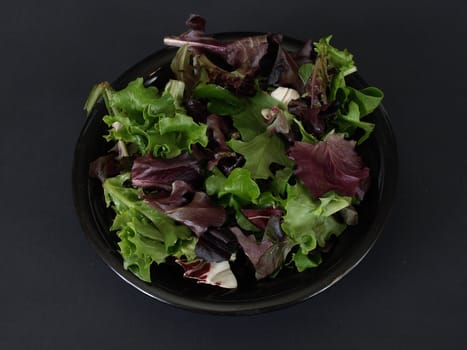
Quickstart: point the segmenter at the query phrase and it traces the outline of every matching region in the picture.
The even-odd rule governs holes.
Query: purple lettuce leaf
[[[345,140],[341,135],[331,134],[326,140],[313,144],[302,142],[295,142],[293,146],[289,148],[289,157],[294,160],[297,165],[295,173],[309,189],[315,198],[321,197],[326,193],[333,190],[340,195],[349,196],[357,196],[357,198],[362,199],[369,185],[369,169],[365,167],[362,160],[355,150],[356,141],[351,141]]]
[[[302,110],[299,116],[304,123],[305,127],[312,130],[318,134],[322,134],[324,132],[325,124],[322,118],[319,117],[319,113],[326,110],[329,106],[327,96],[327,88],[330,82],[330,78],[327,71],[327,61],[319,56],[315,63],[312,73],[305,86],[305,89],[308,94],[308,108]],[[299,113],[298,109],[295,113]]]
[[[231,124],[231,119],[220,116],[214,114],[210,114],[207,118],[206,122],[208,130],[208,137],[210,141],[212,140],[216,144],[212,147],[212,142],[207,146],[213,148],[218,151],[228,151],[230,150],[226,142],[230,138],[230,134],[233,128]]]
[[[276,216],[271,216],[268,222],[261,242],[257,242],[254,235],[247,236],[237,227],[232,227],[231,230],[236,237],[245,254],[249,258],[255,269],[255,278],[259,280],[275,274],[282,267],[287,256],[295,244],[287,239],[280,226],[280,219]]]
[[[311,39],[310,39],[306,41],[301,49],[295,52],[291,53],[291,55],[294,60],[297,64],[299,66],[304,65],[302,64],[313,62],[315,58],[315,53],[313,49],[313,43]]]
[[[90,177],[98,178],[102,183],[106,178],[115,176],[120,173],[120,167],[119,162],[114,155],[104,155],[106,156],[101,156],[96,159],[90,163],[88,173]]]
[[[227,176],[244,161],[244,158],[240,155],[234,152],[229,152],[231,151],[225,152],[221,151],[214,154],[212,159],[208,162],[207,167],[210,171],[216,167],[226,176]]]
[[[232,256],[238,249],[238,243],[234,235],[228,229],[215,229],[211,228],[201,236],[196,243],[195,250],[196,256],[208,262],[219,262],[225,260],[230,260]]]
[[[207,194],[203,192],[193,191],[190,186],[182,181],[178,180],[173,183],[171,193],[166,192],[162,192],[151,194],[143,194],[144,200],[151,206],[164,213],[169,217],[188,226],[199,238],[210,226],[219,227],[223,225],[226,219],[225,209],[219,206],[215,206]]]
[[[164,43],[169,46],[173,46],[180,47],[186,44],[193,50],[199,53],[206,52],[212,53],[221,57],[230,65],[240,73],[245,74],[251,74],[258,70],[261,60],[268,50],[268,35],[262,35],[247,37],[228,42],[223,42],[206,35],[205,30],[205,19],[198,15],[191,15],[186,24],[190,29],[178,36],[168,37],[164,38]]]
[[[224,288],[232,289],[237,287],[237,281],[230,268],[230,265],[228,261],[214,262],[207,262],[200,259],[191,262],[187,262],[180,260],[175,261],[185,270],[183,277],[194,279],[199,283],[212,285]]]
[[[284,240],[275,243],[269,248],[264,253],[260,258],[256,266],[255,267],[256,271],[255,276],[257,280],[259,280],[275,274],[282,267],[287,256],[295,244],[288,240]]]
[[[255,81],[252,74],[242,74],[238,71],[230,72],[221,68],[209,60],[206,55],[200,54],[197,58],[197,64],[206,72],[209,82],[224,87],[238,96],[255,96],[256,90]]]
[[[306,90],[310,99],[310,104],[312,108],[320,109],[323,105],[327,104],[327,99],[326,90],[330,80],[328,75],[327,70],[326,60],[320,57],[316,61],[311,76],[307,82],[306,86]]]
[[[185,32],[179,35],[178,38],[181,40],[189,41],[208,42],[212,41],[217,43],[217,40],[206,35],[205,30],[206,24],[206,20],[201,16],[195,14],[191,14],[185,23],[189,29]]]
[[[272,40],[277,47],[277,51],[276,58],[270,72],[268,79],[268,84],[273,85],[278,84],[276,85],[292,88],[296,90],[302,95],[305,91],[305,85],[300,76],[299,69],[302,64],[312,62],[312,55],[314,54],[312,41],[308,40],[301,49],[295,52],[288,52],[281,44],[282,36],[270,36],[270,40]]]
[[[268,84],[273,85],[277,85],[292,88],[296,90],[301,94],[305,92],[305,86],[298,73],[299,69],[298,65],[290,53],[286,50],[280,45],[279,45],[275,62],[273,66],[270,74],[268,80]]]
[[[151,155],[136,158],[131,169],[131,176],[133,186],[144,188],[161,189],[168,191],[172,190],[172,185],[175,181],[180,180],[192,184],[199,180],[200,176],[199,164],[196,160],[186,153],[171,159],[155,158]]]
[[[263,239],[268,239],[275,243],[285,239],[286,236],[282,230],[281,225],[281,219],[282,213],[281,211],[280,215],[271,215],[267,223],[266,227],[264,231],[264,235]]]
[[[325,120],[319,115],[321,108],[313,108],[308,105],[306,101],[302,99],[303,100],[294,100],[289,103],[288,107],[288,111],[298,117],[299,120],[302,121],[307,131],[309,131],[314,134],[320,135],[324,132],[326,127]]]
[[[226,141],[231,138],[231,136],[235,129],[233,128],[231,118],[222,117],[215,114],[212,114],[207,117],[206,123],[208,128],[208,139],[209,137],[208,149],[206,149],[202,152],[198,152],[198,155],[203,154],[204,159],[208,160],[207,167],[208,170],[212,170],[216,166],[227,176],[233,169],[239,165],[243,158],[241,156],[230,150]]]
[[[232,227],[230,230],[236,237],[245,254],[249,259],[255,268],[261,257],[265,253],[267,249],[271,247],[273,243],[269,240],[265,240],[258,242],[253,234],[251,235],[246,235],[237,227]]]
[[[102,182],[107,178],[113,177],[118,175],[121,173],[130,171],[133,163],[133,158],[128,156],[122,156],[119,154],[112,153],[107,155],[99,157],[93,161],[89,165],[88,172],[88,176],[93,177],[98,179]]]
[[[156,192],[143,194],[145,201],[149,203],[154,203],[153,206],[157,205],[157,209],[163,212],[175,209],[182,206],[186,205],[190,202],[190,198],[194,192],[192,187],[187,183],[181,180],[177,180],[172,183],[170,192],[164,190]]]
[[[206,103],[191,97],[184,102],[184,106],[187,111],[187,114],[191,116],[193,120],[199,123],[206,123],[206,119],[209,114],[210,114],[207,108],[207,104]],[[198,144],[194,144],[193,146]]]

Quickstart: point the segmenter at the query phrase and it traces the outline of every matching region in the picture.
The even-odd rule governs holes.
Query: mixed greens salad
[[[94,86],[84,108],[90,112],[98,99],[103,96],[108,114],[102,118],[109,129],[104,138],[114,145],[110,152],[90,163],[90,175],[102,181],[106,203],[116,213],[110,231],[116,232],[124,267],[144,281],[151,282],[151,268],[156,264],[175,262],[181,266],[180,273],[199,282],[235,289],[238,285],[234,267],[239,260],[244,261],[242,274],[251,274],[255,279],[274,278],[281,269],[296,269],[300,272],[318,266],[334,241],[348,226],[358,224],[357,206],[369,188],[370,172],[356,151],[356,146],[368,139],[375,125],[362,119],[377,107],[384,94],[374,86],[359,90],[346,85],[346,77],[356,71],[353,56],[346,50],[339,50],[330,45],[331,36],[313,42],[309,40],[298,52],[290,52],[282,45],[282,35],[269,34],[246,37],[231,41],[219,41],[205,33],[205,19],[193,14],[187,21],[188,31],[164,39],[165,44],[179,48],[170,65],[172,76],[161,89],[149,85],[146,77],[137,78],[118,92],[105,82]]]

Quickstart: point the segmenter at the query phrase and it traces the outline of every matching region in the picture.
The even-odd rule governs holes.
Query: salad
[[[118,237],[118,244],[124,268],[149,283],[156,264],[177,263],[184,277],[224,288],[238,288],[237,273],[248,274],[257,280],[273,278],[283,269],[295,269],[301,272],[318,266],[348,225],[358,225],[358,207],[370,185],[370,170],[357,152],[356,146],[366,141],[375,125],[364,120],[381,102],[384,94],[374,86],[358,90],[346,84],[346,77],[356,71],[353,55],[330,45],[331,36],[306,42],[301,50],[292,53],[283,46],[281,34],[269,34],[250,36],[231,41],[221,41],[205,33],[205,21],[201,16],[191,15],[187,22],[189,29],[180,35],[165,37],[164,44],[179,47],[170,64],[171,78],[160,88],[153,87],[147,77],[139,77],[117,92],[107,81],[93,87],[85,106],[89,114],[100,97],[104,100],[107,112],[102,121],[109,127],[105,139],[111,144],[109,153],[93,161],[89,167],[89,175],[101,179],[106,204],[114,210],[115,217],[110,228]]]

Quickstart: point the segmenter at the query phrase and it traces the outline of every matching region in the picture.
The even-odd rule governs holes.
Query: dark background
[[[30,0],[2,6],[0,17],[1,116],[0,137],[1,222],[0,305],[0,349],[217,349],[284,349],[290,347],[308,349],[467,349],[467,198],[466,121],[467,5],[465,1],[266,1],[203,1],[195,5],[188,1],[53,1],[37,2]],[[333,32],[336,47],[348,47],[355,56],[362,77],[385,91],[384,104],[390,113],[398,141],[400,157],[400,177],[395,205],[384,231],[374,248],[358,267],[332,288],[302,304],[279,311],[251,317],[226,317],[197,314],[176,309],[150,299],[122,281],[101,261],[81,231],[71,198],[71,164],[74,145],[85,119],[82,106],[92,85],[103,80],[112,80],[134,63],[162,47],[162,36],[185,31],[184,20],[192,11],[208,18],[208,31],[263,31],[280,32],[299,39],[316,38]]]

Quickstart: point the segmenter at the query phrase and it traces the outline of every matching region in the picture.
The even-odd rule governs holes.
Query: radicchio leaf
[[[225,260],[230,260],[232,256],[236,251],[238,247],[238,243],[234,235],[229,231],[225,229],[212,229],[212,228],[203,234],[198,240],[195,249],[196,256],[208,262],[219,262]]]
[[[151,155],[135,158],[131,172],[132,184],[137,187],[146,188],[156,188],[170,191],[172,187],[172,183],[178,179],[191,184],[199,180],[200,174],[199,165],[197,161],[186,153],[181,155],[171,159],[155,158]]]
[[[296,142],[293,146],[289,148],[289,157],[296,161],[297,167],[296,174],[309,189],[315,198],[323,196],[326,192],[334,190],[339,194],[346,196],[356,196],[360,199],[362,199],[368,187],[369,181],[369,169],[365,167],[362,160],[355,150],[356,141],[351,141],[345,140],[341,135],[332,134],[324,141],[313,144],[302,142]]]
[[[180,47],[186,44],[192,49],[199,52],[209,52],[217,55],[223,58],[227,63],[233,67],[239,72],[245,74],[251,74],[258,70],[260,61],[267,52],[268,48],[268,35],[262,35],[246,37],[234,41],[226,42],[219,41],[205,34],[205,21],[200,15],[191,15],[186,23],[190,28],[190,30],[178,36],[164,38],[165,45]]]
[[[169,217],[188,226],[199,238],[210,226],[217,227],[222,226],[226,218],[225,208],[213,205],[208,195],[203,192],[192,192],[192,188],[182,181],[175,181],[172,186],[172,192],[168,195],[163,196],[159,193],[143,195],[145,201],[152,206],[165,214]],[[188,200],[188,194],[193,196],[191,200]]]
[[[208,284],[224,288],[232,289],[237,288],[237,280],[232,272],[228,261],[214,262],[208,262],[201,260],[197,260],[190,262],[185,262],[181,260],[175,260],[185,271],[183,276],[187,278],[196,279],[199,283]]]

